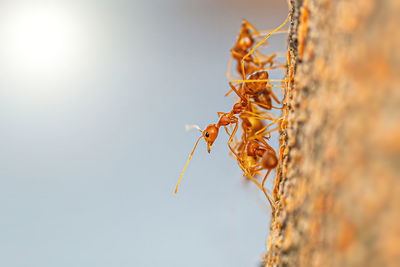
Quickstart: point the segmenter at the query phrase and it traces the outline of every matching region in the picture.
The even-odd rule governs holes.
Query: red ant
[[[236,42],[230,51],[230,55],[228,65],[227,74],[227,78],[230,79],[231,77],[231,70],[232,58],[237,61],[237,69],[238,73],[241,73],[241,67],[240,63],[245,56],[247,55],[245,59],[246,62],[245,67],[247,73],[251,73],[257,70],[262,69],[274,69],[284,67],[282,66],[278,66],[272,67],[273,64],[276,63],[274,60],[277,54],[269,55],[271,56],[266,57],[260,54],[258,55],[248,55],[248,52],[253,46],[255,41],[253,37],[258,37],[258,39],[267,32],[271,32],[271,30],[260,32],[249,22],[243,18],[241,27],[238,34]],[[270,34],[274,34],[286,32],[287,31],[279,31],[277,30]],[[259,61],[259,57],[264,57],[263,61]],[[266,68],[263,67],[268,64],[270,64],[270,67]],[[264,46],[266,43],[264,40],[263,42]]]
[[[253,166],[251,170],[254,174],[263,170],[266,169],[267,171],[262,181],[260,188],[266,196],[274,212],[275,208],[273,202],[267,193],[265,187],[265,183],[268,177],[272,170],[276,168],[278,164],[278,159],[276,153],[272,147],[268,145],[266,141],[262,138],[257,138],[257,141],[253,140],[248,142],[246,149],[246,154],[248,157],[252,157],[257,161],[261,161]],[[253,173],[248,173],[248,178],[252,177]]]
[[[251,57],[258,47],[265,43],[268,38],[272,35],[280,30],[288,21],[291,16],[291,14],[289,14],[286,20],[278,27],[272,31],[260,42],[256,45],[245,55],[241,58],[241,68],[242,76],[245,81],[246,77],[245,66],[245,61],[248,61],[248,58]]]
[[[264,186],[266,180],[272,169],[276,168],[278,163],[278,159],[274,150],[264,139],[269,139],[266,134],[270,135],[271,129],[267,132],[264,131],[273,124],[270,124],[265,127],[261,120],[262,116],[256,113],[257,109],[256,108],[253,112],[245,111],[241,114],[243,133],[241,142],[236,145],[239,156],[238,163],[247,178],[251,179],[265,194],[272,208],[274,208],[273,202],[267,193]],[[252,177],[264,169],[268,170],[263,180],[261,185]]]
[[[233,154],[238,158],[239,158],[234,149],[232,148],[231,143],[237,131],[238,127],[238,119],[235,115],[239,114],[244,111],[246,105],[243,101],[235,104],[230,112],[226,113],[218,112],[219,117],[220,116],[219,120],[217,124],[211,124],[206,127],[204,131],[200,130],[203,134],[197,140],[193,149],[186,163],[176,186],[174,193],[176,195],[182,177],[185,171],[187,166],[193,155],[199,141],[203,137],[207,144],[207,150],[210,154],[210,149],[216,139],[217,139],[220,127],[223,126],[230,137],[228,141],[228,146]],[[235,125],[234,129],[230,135],[227,128],[228,125],[234,125]]]

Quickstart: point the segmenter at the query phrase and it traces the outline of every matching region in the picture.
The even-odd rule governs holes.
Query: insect
[[[251,106],[252,110],[251,111],[245,110],[239,116],[242,121],[242,136],[240,142],[236,143],[235,147],[239,156],[237,157],[238,163],[247,178],[251,180],[255,180],[254,177],[260,174],[262,170],[268,170],[261,184],[254,181],[261,190],[263,191],[271,205],[272,209],[274,209],[273,201],[268,195],[265,189],[265,182],[272,169],[276,167],[278,161],[275,150],[266,142],[270,137],[270,133],[276,129],[266,130],[271,124],[265,126],[262,114],[265,113],[258,111],[257,107]]]
[[[246,66],[246,62],[254,62],[253,55],[260,46],[267,41],[268,38],[273,34],[279,31],[288,21],[291,15],[290,13],[285,21],[277,28],[268,34],[266,36],[263,40],[254,46],[250,51],[245,54],[244,51],[250,49],[250,44],[253,44],[253,40],[248,32],[246,25],[250,25],[248,23],[244,23],[242,27],[235,45],[231,52],[238,61],[240,60],[240,70],[243,80],[237,80],[229,82],[231,89],[226,95],[233,91],[243,100],[245,95],[252,97],[259,106],[268,109],[272,108],[270,96],[280,105],[280,102],[272,91],[270,87],[284,87],[282,86],[269,84],[272,82],[282,82],[286,80],[270,80],[267,71],[263,69],[264,65],[263,63],[258,68],[252,69],[251,74],[247,77],[248,68]],[[235,83],[242,83],[242,93],[233,84]],[[228,68],[228,74],[230,74],[230,65],[231,61],[229,61]],[[258,59],[255,63],[261,63]],[[242,51],[240,53],[236,51]],[[248,80],[252,80],[249,83]],[[252,26],[250,27],[256,29]]]
[[[232,79],[231,74],[232,59],[236,60],[237,65],[236,68],[238,73],[241,73],[241,62],[244,57],[249,53],[249,51],[253,46],[255,42],[256,36],[258,41],[261,41],[261,36],[265,34],[265,32],[271,32],[271,30],[260,32],[249,22],[243,18],[241,27],[235,43],[230,51],[230,55],[228,63],[227,73],[226,75],[228,79]],[[274,61],[277,55],[276,53],[268,56],[265,56],[260,53],[254,53],[256,54],[251,54],[246,57],[244,65],[246,73],[251,73],[259,69],[272,69],[280,68],[285,67]],[[283,33],[287,31],[280,31],[278,30],[272,33],[273,34]],[[264,40],[263,44],[266,45],[267,44]],[[265,67],[268,63],[270,67]]]
[[[236,160],[243,171],[245,176],[254,182],[266,196],[274,212],[275,208],[274,204],[265,187],[265,183],[272,170],[276,168],[278,164],[278,158],[275,151],[267,142],[269,140],[271,132],[278,128],[270,129],[271,126],[280,122],[281,118],[275,119],[273,114],[258,109],[269,110],[273,108],[281,108],[273,106],[272,100],[279,104],[281,103],[274,93],[271,88],[285,86],[273,84],[275,82],[282,82],[287,80],[273,80],[269,79],[268,69],[281,68],[286,66],[275,61],[276,54],[265,56],[256,49],[266,43],[267,39],[273,34],[278,32],[287,22],[290,17],[290,13],[284,23],[264,37],[260,42],[256,43],[256,38],[260,39],[261,33],[251,24],[247,21],[243,20],[236,42],[230,52],[230,56],[227,74],[228,79],[230,79],[232,59],[237,63],[236,69],[241,78],[228,82],[231,90],[227,95],[231,92],[235,92],[239,99],[237,103],[235,103],[230,111],[226,113],[222,112],[217,113],[219,118],[217,124],[210,124],[203,130],[197,127],[201,131],[201,135],[196,141],[183,169],[175,188],[174,194],[176,195],[182,178],[189,163],[201,139],[204,139],[207,145],[207,151],[210,152],[213,145],[219,134],[220,128],[224,128],[229,137],[227,144],[231,154]],[[267,171],[260,183],[254,176],[261,174],[262,171]],[[237,132],[240,125],[242,130],[242,135],[239,142],[236,137]],[[263,121],[271,121],[267,125]]]
[[[274,208],[273,202],[267,193],[265,187],[265,183],[268,177],[272,170],[276,168],[278,164],[278,159],[275,150],[265,141],[263,137],[258,136],[255,140],[249,141],[246,148],[246,154],[251,157],[255,159],[257,163],[255,166],[254,172],[259,172],[266,169],[267,171],[262,181],[261,186],[262,190],[265,194],[273,210]]]
[[[246,62],[247,58],[251,57],[252,55],[256,50],[256,49],[268,40],[270,36],[279,31],[288,21],[291,16],[291,14],[290,12],[288,16],[286,19],[281,25],[265,36],[263,40],[261,41],[250,50],[247,54],[242,57],[241,62],[241,66],[242,76],[244,80],[246,79],[245,64],[245,60]]]
[[[240,70],[240,63],[243,58],[253,46],[255,42],[254,37],[259,34],[257,29],[250,23],[246,20],[242,19],[242,23],[236,42],[230,51],[229,64],[228,62],[227,78],[229,79],[232,77],[230,76],[231,70],[232,58],[236,60],[238,69]],[[253,65],[258,65],[258,68],[261,63],[258,58],[253,56],[249,56],[246,61],[245,67],[252,68],[257,67]]]
[[[254,103],[264,108],[268,109],[272,108],[272,104],[271,97],[279,104],[281,103],[271,89],[271,87],[284,87],[280,85],[273,85],[269,82],[281,82],[285,80],[273,80],[269,79],[269,75],[267,71],[261,70],[250,74],[246,80],[242,80],[230,81],[229,84],[232,90],[244,101],[247,96],[254,99]],[[238,83],[242,84],[242,85],[239,91],[234,85],[234,83]]]
[[[238,128],[238,119],[235,115],[240,113],[244,110],[246,103],[239,102],[234,105],[231,111],[227,113],[217,112],[220,117],[217,124],[211,124],[207,126],[204,130],[200,130],[202,134],[197,140],[193,149],[185,165],[177,184],[175,189],[174,194],[176,194],[181,180],[186,168],[192,157],[200,139],[204,138],[207,144],[207,150],[210,154],[211,147],[214,143],[217,138],[219,133],[219,129],[222,125],[230,136],[228,142],[228,146],[233,154],[238,157],[234,149],[231,145],[232,140],[236,133]],[[235,124],[232,134],[229,134],[228,130],[227,130],[226,126]]]

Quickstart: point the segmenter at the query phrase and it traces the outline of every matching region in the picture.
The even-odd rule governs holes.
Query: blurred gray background
[[[255,186],[244,182],[239,167],[228,154],[227,138],[223,131],[209,155],[202,140],[182,180],[178,196],[173,196],[173,189],[198,135],[197,131],[185,132],[184,124],[198,124],[202,128],[217,121],[217,111],[229,111],[233,103],[231,97],[224,97],[228,87],[225,75],[230,50],[235,40],[243,17],[248,19],[260,30],[274,28],[284,21],[288,13],[286,1],[191,0],[155,1],[73,1],[1,0],[0,6],[0,266],[58,266],[257,266],[266,247],[270,211],[263,196]],[[266,52],[285,51],[285,36],[274,36]]]

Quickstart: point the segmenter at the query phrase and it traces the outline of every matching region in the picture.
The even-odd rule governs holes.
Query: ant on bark
[[[232,59],[236,60],[237,64],[237,72],[241,74],[241,62],[244,58],[245,62],[245,69],[247,73],[251,73],[257,70],[262,69],[272,69],[281,68],[285,66],[279,65],[277,66],[272,66],[278,62],[273,61],[278,54],[273,54],[269,56],[265,56],[261,54],[257,54],[249,53],[249,49],[251,49],[255,42],[255,36],[259,40],[261,40],[261,36],[267,32],[271,32],[273,30],[267,31],[259,32],[251,23],[244,19],[243,18],[241,27],[235,43],[230,51],[230,55],[228,63],[227,73],[226,75],[228,79],[231,79],[231,71]],[[272,34],[284,33],[286,31],[277,29]],[[270,66],[266,68],[265,67],[268,63]],[[266,45],[267,44],[264,40],[263,44]],[[265,60],[260,60],[261,57]]]
[[[236,157],[238,164],[243,171],[245,176],[246,177],[254,182],[265,194],[273,210],[274,210],[273,200],[268,195],[265,189],[265,182],[271,171],[277,166],[278,160],[275,150],[264,140],[270,139],[270,133],[276,129],[265,131],[271,124],[264,126],[263,119],[265,119],[255,107],[251,105],[251,111],[244,110],[239,116],[242,121],[242,129],[243,133],[240,142],[236,142],[235,147],[239,156],[240,157]],[[253,178],[263,170],[267,170],[267,171],[261,184]]]
[[[272,104],[271,97],[279,104],[281,103],[272,91],[270,87],[284,87],[282,86],[269,84],[272,82],[282,82],[286,80],[270,80],[268,73],[264,66],[268,63],[270,63],[272,69],[273,61],[272,61],[276,54],[272,55],[265,61],[261,62],[255,54],[258,47],[265,43],[270,36],[278,32],[288,21],[291,15],[290,13],[286,20],[277,28],[271,32],[260,42],[249,51],[248,50],[253,46],[254,42],[253,36],[249,33],[251,28],[255,34],[260,35],[252,24],[244,20],[236,42],[234,46],[231,50],[231,54],[228,65],[227,77],[230,78],[231,61],[232,57],[237,61],[237,71],[242,74],[243,80],[237,80],[229,82],[231,89],[226,95],[227,97],[233,90],[243,101],[243,95],[248,95],[253,98],[255,103],[262,108],[269,109],[273,108]],[[242,84],[241,89],[241,94],[233,84],[234,83],[238,83]],[[246,74],[249,72],[251,73],[247,79]],[[251,83],[247,81],[251,79]]]
[[[176,196],[180,182],[188,164],[192,157],[199,141],[203,137],[207,144],[207,150],[210,154],[210,149],[213,144],[217,138],[219,133],[219,129],[222,125],[230,137],[228,141],[228,146],[233,154],[238,158],[239,157],[234,150],[231,145],[232,140],[236,133],[238,128],[238,119],[235,115],[239,114],[245,110],[246,104],[245,102],[240,102],[235,104],[230,112],[226,113],[218,112],[218,116],[220,116],[219,120],[217,124],[211,124],[207,126],[204,130],[199,129],[202,134],[197,140],[193,149],[186,163],[176,186],[174,193]],[[235,125],[233,132],[230,135],[227,128],[228,125],[234,125]]]
[[[188,158],[177,183],[174,193],[177,194],[178,188],[184,173],[196,149],[199,142],[203,137],[207,144],[207,151],[210,153],[211,148],[218,136],[221,125],[229,136],[228,147],[246,176],[254,182],[265,194],[274,212],[275,207],[264,186],[268,176],[278,163],[278,159],[275,150],[265,141],[269,139],[269,133],[277,129],[268,130],[270,126],[280,122],[282,119],[274,119],[272,115],[265,112],[258,111],[257,106],[268,110],[272,108],[277,108],[272,106],[272,98],[280,105],[280,102],[271,89],[273,87],[283,87],[285,86],[271,84],[271,82],[282,82],[287,80],[270,80],[267,70],[266,65],[270,64],[269,69],[284,67],[287,66],[274,66],[276,54],[268,57],[256,52],[257,48],[266,42],[271,35],[278,32],[287,22],[291,15],[290,13],[284,23],[270,33],[253,47],[254,43],[254,36],[261,36],[254,26],[244,20],[236,42],[231,51],[228,67],[227,76],[230,79],[230,71],[232,58],[237,61],[237,70],[243,78],[242,80],[236,80],[228,82],[231,90],[228,94],[233,91],[237,94],[240,99],[228,113],[218,112],[219,119],[217,124],[210,124],[203,130],[197,127],[202,134],[196,141],[193,149]],[[239,143],[234,139],[240,123],[239,117],[242,121],[243,134]],[[256,180],[253,176],[259,174],[263,169],[267,171],[261,183]],[[264,125],[263,120],[273,121],[269,125]],[[252,73],[246,78],[247,72]],[[231,141],[235,141],[233,148]],[[228,127],[232,130],[230,134]]]

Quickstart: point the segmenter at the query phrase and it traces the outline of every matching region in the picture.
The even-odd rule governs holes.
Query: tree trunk
[[[292,13],[289,40],[289,66],[287,74],[289,80],[284,99],[285,109],[283,113],[285,120],[282,124],[280,157],[281,161],[276,181],[277,211],[272,218],[265,259],[267,266],[400,266],[400,52],[400,0],[310,0],[298,1],[292,0]]]

